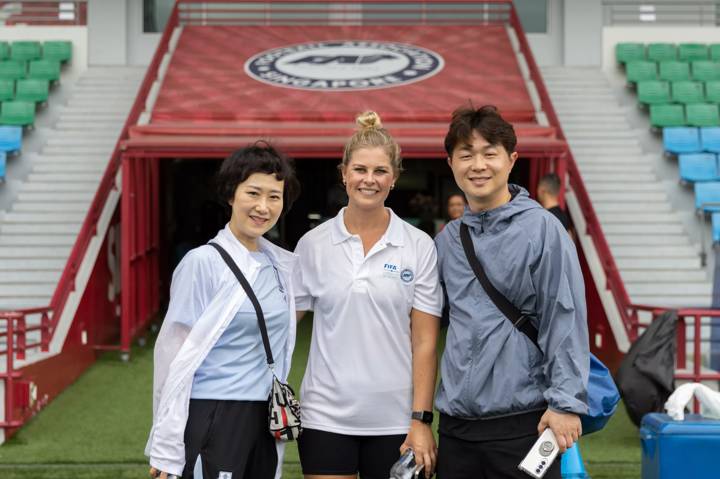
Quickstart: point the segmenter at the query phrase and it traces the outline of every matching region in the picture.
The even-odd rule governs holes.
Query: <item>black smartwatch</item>
[[[432,424],[434,415],[432,411],[413,411],[411,415],[411,419],[414,419],[426,424]]]

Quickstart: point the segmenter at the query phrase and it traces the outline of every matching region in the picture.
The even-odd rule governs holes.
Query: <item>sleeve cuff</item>
[[[295,296],[295,309],[298,311],[312,311],[313,309],[312,298],[305,296]]]
[[[439,317],[443,316],[442,315],[442,306],[439,307],[435,305],[429,305],[416,302],[412,304],[412,308],[422,312],[428,314]]]
[[[151,466],[160,471],[180,477],[183,473],[184,467],[184,463],[180,464],[180,463],[157,459],[158,458],[151,457],[149,462]]]

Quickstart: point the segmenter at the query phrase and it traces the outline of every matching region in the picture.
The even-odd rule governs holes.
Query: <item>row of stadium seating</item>
[[[5,181],[7,154],[18,154],[22,146],[23,127],[32,127],[35,122],[36,105],[48,102],[51,83],[59,81],[62,65],[72,59],[72,44],[68,41],[50,41],[42,43],[35,41],[17,41],[11,43],[0,41],[0,181]]]
[[[51,81],[55,81],[59,80],[61,68],[61,62],[54,60],[34,60],[26,63],[21,61],[13,60],[4,60],[0,62],[0,79],[15,80],[28,78],[35,79],[43,79]]]
[[[662,129],[664,147],[666,154],[678,156],[679,175],[682,182],[694,184],[696,211],[712,214],[712,235],[715,242],[720,241],[720,44],[707,45],[695,43],[676,44],[666,43],[621,43],[616,45],[615,51],[617,63],[624,66],[628,85],[636,88],[639,105],[650,110],[650,124],[657,129]]]
[[[4,41],[0,41],[0,60],[10,59],[25,62],[41,59],[63,62],[71,61],[72,55],[72,44],[68,41],[47,41],[42,44],[37,41],[17,41],[10,43]]]

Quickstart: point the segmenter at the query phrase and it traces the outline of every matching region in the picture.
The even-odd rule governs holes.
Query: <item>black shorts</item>
[[[184,436],[186,456],[186,463],[182,478],[192,478],[196,460],[199,454],[202,460],[203,478],[233,477],[231,479],[274,479],[278,462],[276,442],[268,430],[268,401],[238,401],[191,399],[189,406],[189,414]]]
[[[303,474],[310,475],[355,475],[359,473],[361,479],[388,479],[391,466],[400,458],[400,447],[406,438],[406,434],[378,436],[361,436],[347,435],[311,429],[304,429],[298,441],[299,452]]]

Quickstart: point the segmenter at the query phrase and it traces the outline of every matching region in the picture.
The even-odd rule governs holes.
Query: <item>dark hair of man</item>
[[[466,203],[466,199],[463,193],[458,192],[454,192],[447,196],[446,200],[446,204],[447,204],[451,201],[450,200],[456,197],[458,197],[462,200],[465,205]]]
[[[538,185],[544,187],[548,192],[554,196],[560,195],[561,183],[560,179],[557,174],[553,173],[548,173],[542,177],[539,181]]]
[[[513,126],[502,118],[495,106],[486,105],[476,109],[472,105],[458,108],[453,112],[451,122],[444,142],[445,150],[450,158],[454,150],[459,143],[465,143],[470,144],[474,131],[492,145],[502,145],[509,155],[515,151],[517,140]]]
[[[223,161],[216,176],[217,193],[221,202],[225,205],[233,199],[238,185],[247,180],[252,174],[259,173],[275,175],[276,180],[284,181],[283,206],[282,216],[287,212],[298,197],[300,192],[300,184],[296,177],[293,161],[264,141],[258,141],[253,144],[235,151]]]

